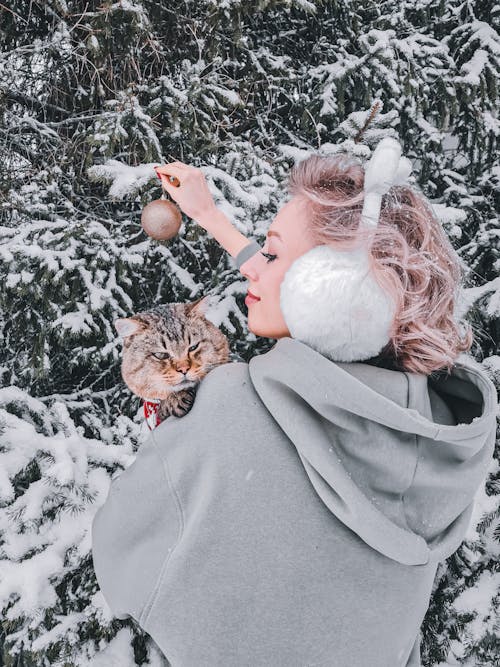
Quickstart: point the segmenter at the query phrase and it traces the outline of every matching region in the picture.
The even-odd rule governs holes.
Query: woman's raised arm
[[[210,192],[203,172],[197,168],[177,161],[154,168],[161,179],[163,186],[167,192],[178,205],[182,211],[212,235],[223,248],[234,258],[238,255],[241,249],[253,242],[236,229],[236,228],[222,211],[217,208]],[[181,184],[175,187],[166,176],[176,176]]]

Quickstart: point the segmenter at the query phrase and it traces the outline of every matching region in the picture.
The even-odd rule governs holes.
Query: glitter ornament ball
[[[180,209],[172,202],[162,195],[162,198],[155,200],[146,205],[142,212],[141,219],[141,225],[148,236],[157,240],[169,240],[178,234],[182,221],[182,215]]]

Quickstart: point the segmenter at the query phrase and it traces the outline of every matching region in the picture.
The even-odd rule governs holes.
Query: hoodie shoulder
[[[220,428],[235,418],[249,407],[249,399],[257,396],[254,390],[249,376],[248,365],[244,362],[229,362],[215,367],[199,383],[193,405],[189,412],[182,417],[170,416],[154,429],[155,439],[160,442],[169,434],[169,439],[175,439],[178,433],[181,439],[188,428],[194,435],[191,446],[195,447],[196,435],[201,434],[207,434],[209,425]]]
[[[226,403],[237,398],[235,392],[245,392],[252,391],[252,385],[250,380],[248,363],[243,362],[229,362],[218,366],[211,370],[200,383],[195,400],[195,404],[207,401],[213,406],[215,397],[222,400]]]
[[[153,430],[149,439],[139,448],[135,461],[111,482],[107,498],[97,511],[92,524],[92,552],[95,572],[99,586],[113,614],[121,620],[131,616],[142,625],[146,623],[161,576],[181,539],[186,521],[192,513],[186,512],[192,488],[197,489],[202,496],[215,472],[214,460],[219,460],[218,469],[225,471],[225,462],[232,442],[240,443],[237,433],[241,430],[239,415],[245,410],[251,390],[247,363],[233,362],[216,367],[201,381],[192,410],[181,418],[169,417]]]

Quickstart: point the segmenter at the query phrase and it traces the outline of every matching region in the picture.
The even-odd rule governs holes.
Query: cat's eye
[[[195,350],[199,345],[199,342],[194,345],[193,345],[188,348],[190,352]]]
[[[267,263],[272,262],[278,256],[274,255],[268,253],[262,252],[260,253],[265,256],[268,260]]]
[[[153,356],[158,359],[161,360],[167,359],[169,356],[169,354],[165,352],[153,352],[152,355]]]

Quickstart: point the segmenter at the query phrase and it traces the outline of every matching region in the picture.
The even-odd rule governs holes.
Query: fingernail
[[[157,171],[157,175],[160,180],[161,180],[161,176]]]

